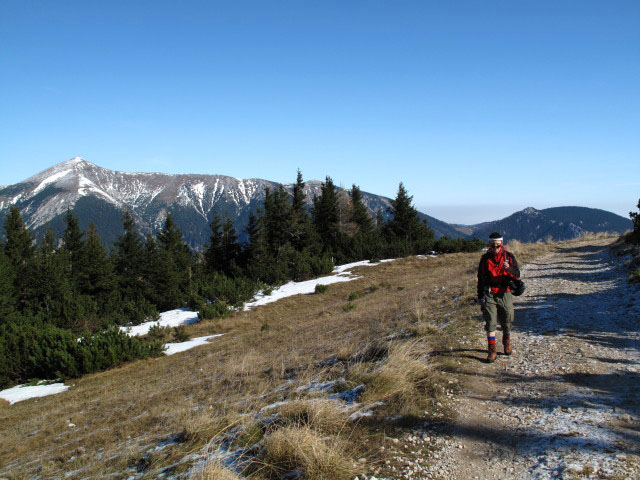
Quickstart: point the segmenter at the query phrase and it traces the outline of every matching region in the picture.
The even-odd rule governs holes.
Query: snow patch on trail
[[[66,391],[70,387],[61,383],[52,383],[54,384],[29,386],[20,385],[0,391],[0,398],[1,398],[7,401],[11,404],[32,398],[42,397],[57,394]]]

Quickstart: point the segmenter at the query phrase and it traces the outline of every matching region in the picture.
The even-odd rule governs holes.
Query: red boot
[[[510,335],[504,335],[503,333],[503,340],[504,354],[507,355],[511,355],[512,353],[512,345],[510,339]]]
[[[497,357],[497,351],[496,344],[494,343],[489,343],[488,346],[488,352],[487,363],[491,363],[495,361]]]

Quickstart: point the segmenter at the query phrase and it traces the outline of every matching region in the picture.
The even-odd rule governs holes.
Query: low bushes
[[[78,339],[70,332],[47,323],[8,322],[0,326],[0,387],[4,387],[17,383],[21,383],[33,378],[49,379],[74,377],[84,374],[104,370],[132,360],[161,355],[163,348],[161,341],[144,341],[136,337],[130,337],[116,327],[112,327],[102,332]]]

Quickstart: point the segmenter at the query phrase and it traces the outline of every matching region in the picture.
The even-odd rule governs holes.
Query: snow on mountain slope
[[[73,207],[80,198],[87,196],[98,197],[121,210],[128,209],[142,216],[155,203],[160,204],[160,209],[174,203],[192,210],[206,219],[216,203],[223,198],[240,209],[246,206],[256,197],[262,195],[264,187],[276,185],[265,180],[253,179],[243,180],[221,175],[173,175],[158,173],[133,173],[114,171],[102,168],[79,157],[55,165],[9,188],[10,192],[0,191],[0,210],[6,209],[11,205],[17,205],[25,216],[25,220],[29,228],[36,228],[43,225],[54,217]]]

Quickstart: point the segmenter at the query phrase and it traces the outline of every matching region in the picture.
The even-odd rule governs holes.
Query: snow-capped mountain
[[[131,173],[108,170],[77,157],[53,166],[21,182],[0,189],[0,214],[5,213],[12,205],[19,208],[29,229],[39,234],[47,225],[59,234],[64,228],[64,216],[69,208],[79,217],[81,226],[86,229],[91,221],[95,223],[101,238],[109,245],[122,231],[122,212],[128,208],[132,213],[141,232],[156,232],[170,211],[191,247],[201,249],[210,236],[209,225],[215,210],[221,218],[231,217],[238,232],[242,236],[250,214],[263,205],[265,187],[276,188],[278,183],[261,179],[238,179],[222,175],[143,173]],[[364,202],[372,213],[381,207],[386,214],[390,199],[363,192]],[[425,216],[438,236],[445,235],[462,236],[447,224],[431,217]],[[310,205],[314,195],[320,195],[321,182],[313,180],[306,182],[304,193]],[[290,191],[292,185],[284,185]]]

